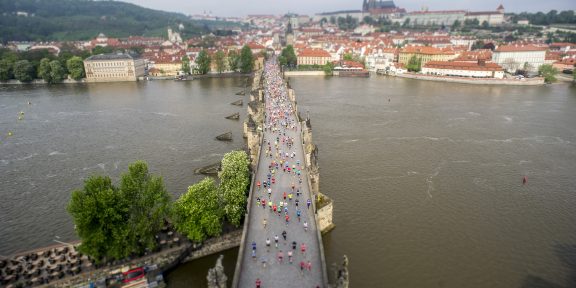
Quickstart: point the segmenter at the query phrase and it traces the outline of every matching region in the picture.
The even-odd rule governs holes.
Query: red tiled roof
[[[262,45],[254,42],[251,42],[246,45],[251,49],[265,49],[265,46]]]
[[[539,46],[531,45],[501,45],[494,51],[499,52],[518,52],[539,51],[546,51],[547,49],[548,48]]]
[[[400,52],[401,53],[406,53],[425,54],[429,55],[448,54],[454,54],[454,52],[453,51],[443,50],[438,48],[426,46],[408,46],[403,48]]]
[[[298,57],[331,57],[331,55],[326,51],[322,49],[315,49],[305,48],[307,49],[303,49],[298,52]]]

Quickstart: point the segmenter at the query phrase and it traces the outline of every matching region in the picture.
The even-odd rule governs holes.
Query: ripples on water
[[[193,169],[219,161],[224,153],[244,146],[241,134],[241,121],[231,121],[223,118],[235,112],[240,112],[244,115],[245,108],[228,104],[240,98],[234,94],[241,90],[242,79],[204,79],[197,81],[174,82],[168,81],[82,85],[27,86],[23,87],[9,86],[0,88],[0,217],[0,254],[4,255],[51,244],[56,235],[65,240],[75,239],[71,220],[65,210],[71,191],[82,187],[84,179],[92,175],[109,175],[117,181],[120,174],[126,170],[129,163],[141,159],[147,161],[152,172],[162,176],[169,191],[176,197],[186,191],[187,186],[202,178],[193,174]],[[233,131],[235,141],[228,143],[215,141],[213,137],[227,131]],[[24,112],[23,120],[18,120],[19,111]],[[14,136],[6,137],[8,131],[12,131]]]
[[[291,83],[296,90],[301,111],[310,111],[315,141],[320,147],[321,189],[335,200],[335,230],[324,237],[328,264],[339,261],[342,254],[349,255],[353,287],[534,287],[541,284],[576,287],[575,177],[576,163],[576,89],[566,85],[535,87],[473,86],[379,77],[365,78],[292,78]],[[55,235],[73,240],[72,222],[64,210],[71,190],[82,186],[83,179],[93,174],[109,174],[116,180],[129,163],[138,159],[147,160],[152,171],[163,176],[169,191],[176,196],[202,177],[193,175],[193,169],[216,161],[230,150],[242,147],[241,122],[225,120],[225,116],[246,109],[230,105],[244,80],[238,79],[207,79],[193,82],[160,81],[156,82],[40,87],[0,87],[0,220],[0,255],[50,244]],[[214,260],[184,266],[171,276],[175,283],[190,283],[205,278],[205,271]],[[235,140],[231,143],[213,141],[213,136],[233,130]],[[227,268],[234,263],[235,252],[227,252]],[[25,120],[18,122],[16,113],[25,109]],[[528,175],[528,185],[521,186],[521,178]],[[5,138],[8,129],[15,132],[13,138]]]
[[[324,238],[328,262],[338,262],[342,254],[349,255],[352,285],[360,287],[532,287],[539,283],[571,287],[576,286],[576,264],[575,194],[576,180],[573,176],[576,169],[576,90],[565,84],[540,87],[514,87],[472,86],[379,77],[368,79],[333,78],[325,80],[301,77],[290,79],[296,90],[301,111],[310,110],[315,142],[320,146],[321,190],[335,199],[334,220],[337,228]],[[523,175],[528,175],[528,184],[523,186],[521,180]]]

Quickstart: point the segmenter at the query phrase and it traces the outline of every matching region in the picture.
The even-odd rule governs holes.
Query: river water
[[[350,258],[351,287],[576,287],[576,177],[576,88],[565,84],[537,87],[474,86],[382,77],[368,79],[300,77],[291,79],[302,113],[309,111],[319,152],[321,171],[321,190],[335,200],[334,220],[337,228],[323,238],[328,265],[338,261],[344,253]],[[241,123],[223,119],[229,114],[246,109],[228,104],[240,98],[234,95],[245,82],[241,79],[205,79],[191,82],[161,81],[49,87],[0,87],[0,244],[0,255],[51,244],[56,235],[66,240],[74,240],[72,223],[64,209],[72,189],[81,187],[83,179],[92,174],[108,174],[116,180],[129,163],[139,159],[148,161],[151,171],[163,176],[168,190],[176,197],[184,192],[187,186],[203,178],[193,174],[193,169],[219,160],[223,153],[242,147]],[[208,268],[214,265],[215,256],[183,265],[167,277],[171,287],[201,287]],[[214,136],[227,131],[234,131],[234,141],[230,143],[214,141]],[[232,272],[237,250],[225,252],[225,267]],[[23,120],[17,120],[19,111],[26,112]],[[522,185],[522,176],[527,176],[528,184]]]
[[[121,173],[126,171],[129,163],[141,159],[147,161],[151,172],[163,177],[168,191],[176,197],[185,192],[188,186],[203,178],[193,173],[195,168],[218,162],[225,152],[244,147],[241,122],[223,119],[236,111],[245,114],[245,108],[228,104],[242,98],[234,93],[243,90],[244,79],[205,79],[194,81],[160,81],[79,85],[56,85],[49,87],[0,87],[0,200],[0,254],[4,255],[41,246],[54,244],[53,240],[58,235],[62,241],[75,239],[72,221],[65,209],[73,189],[81,188],[85,178],[91,175],[109,175],[117,182]],[[218,142],[214,137],[228,131],[233,131],[233,142]],[[18,120],[19,111],[24,112],[24,120]],[[6,137],[8,131],[12,131],[14,136]]]

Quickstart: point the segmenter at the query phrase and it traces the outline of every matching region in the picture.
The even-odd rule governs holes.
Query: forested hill
[[[183,14],[166,12],[145,8],[132,4],[116,1],[66,0],[0,0],[0,41],[35,41],[58,40],[85,40],[93,38],[101,32],[111,37],[125,37],[130,35],[153,36],[162,36],[169,25],[175,30],[179,24],[183,24],[184,28],[181,33],[184,38],[206,32],[211,24],[217,23],[198,22],[191,20]]]

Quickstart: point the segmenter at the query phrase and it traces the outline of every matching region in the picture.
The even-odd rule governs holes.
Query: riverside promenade
[[[263,287],[326,287],[326,273],[321,244],[321,235],[318,230],[314,211],[315,207],[314,198],[310,190],[307,172],[305,168],[302,135],[302,126],[295,112],[294,104],[289,100],[287,88],[275,59],[267,62],[263,73],[264,81],[265,111],[264,124],[257,168],[253,182],[261,185],[252,185],[245,230],[238,261],[234,287],[257,287],[258,282]],[[275,237],[279,238],[276,248]],[[300,209],[300,220],[297,215]],[[282,236],[285,230],[286,239]],[[292,254],[291,261],[288,253]]]

